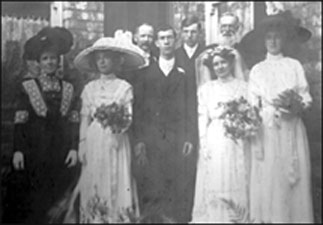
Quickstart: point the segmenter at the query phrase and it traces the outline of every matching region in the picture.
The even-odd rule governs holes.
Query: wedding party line
[[[278,10],[265,16],[254,29],[249,32],[238,42],[236,36],[239,26],[239,19],[234,13],[228,12],[222,14],[219,19],[219,36],[216,43],[205,45],[199,41],[202,33],[202,22],[195,14],[189,15],[181,21],[179,34],[170,24],[151,25],[149,21],[138,25],[134,32],[117,29],[112,37],[101,37],[92,45],[79,52],[73,61],[77,71],[93,75],[78,94],[74,85],[66,79],[66,71],[62,69],[62,57],[70,51],[74,43],[72,33],[64,27],[45,27],[25,42],[23,59],[28,68],[15,89],[15,103],[12,166],[13,170],[9,178],[3,222],[39,224],[44,223],[280,223],[310,223],[314,221],[311,185],[311,170],[308,138],[302,117],[311,107],[313,101],[302,64],[295,57],[301,45],[310,40],[312,33],[288,10]],[[178,39],[183,44],[176,48]]]

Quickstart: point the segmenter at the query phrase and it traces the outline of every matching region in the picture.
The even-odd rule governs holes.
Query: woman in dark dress
[[[64,28],[57,27],[53,28],[47,27],[26,42],[25,47],[25,53],[31,59],[37,60],[41,69],[38,77],[28,77],[24,79],[17,90],[17,96],[16,109],[14,123],[14,145],[13,166],[17,173],[23,172],[24,184],[26,185],[23,190],[24,198],[20,203],[24,205],[26,211],[25,220],[18,222],[37,223],[48,223],[47,212],[59,198],[61,198],[73,179],[77,157],[78,135],[79,119],[76,100],[74,93],[73,85],[63,80],[63,76],[59,71],[59,63],[60,55],[67,53],[70,49],[73,43],[73,38],[70,32]]]

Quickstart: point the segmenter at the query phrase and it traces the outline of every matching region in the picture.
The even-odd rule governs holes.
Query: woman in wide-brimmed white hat
[[[266,17],[258,28],[257,28],[244,39],[245,48],[253,49],[257,47],[264,49],[266,53],[264,60],[258,63],[251,69],[249,83],[249,97],[252,104],[259,107],[263,122],[258,137],[252,140],[252,159],[250,193],[250,215],[256,222],[275,223],[313,222],[313,211],[311,189],[310,154],[306,130],[301,118],[302,113],[311,105],[312,99],[309,92],[309,88],[302,65],[299,61],[288,56],[288,45],[292,43],[293,45],[300,44],[308,40],[312,34],[307,29],[300,27],[299,20],[293,18],[291,12],[287,11],[282,13]]]
[[[80,223],[89,223],[100,222],[104,223],[117,222],[125,222],[129,221],[129,213],[137,216],[138,210],[136,196],[135,185],[131,175],[130,162],[130,147],[127,134],[127,130],[131,123],[132,106],[133,94],[131,85],[124,80],[120,79],[115,75],[125,70],[135,69],[145,64],[144,59],[139,49],[131,43],[131,34],[126,32],[117,31],[114,38],[108,37],[104,37],[95,42],[92,46],[79,53],[73,62],[80,71],[95,72],[99,74],[99,78],[90,82],[85,86],[81,96],[82,102],[79,153],[79,158],[82,164],[82,173],[74,195],[80,192]]]

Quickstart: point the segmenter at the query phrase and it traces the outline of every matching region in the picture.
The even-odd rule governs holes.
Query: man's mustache
[[[236,33],[235,32],[231,30],[226,30],[228,31],[223,31],[222,34],[224,36],[232,36]]]
[[[148,42],[144,42],[141,44],[142,46],[151,47],[152,43]]]

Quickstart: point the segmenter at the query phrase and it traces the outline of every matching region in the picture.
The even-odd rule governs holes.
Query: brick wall
[[[67,62],[69,62],[71,67],[73,66],[72,62],[76,55],[82,50],[87,47],[92,45],[96,40],[103,36],[104,24],[103,26],[104,16],[104,2],[63,2],[63,26],[67,28],[72,32],[74,39],[74,44],[71,51],[66,55]]]
[[[63,2],[63,26],[69,29],[73,35],[74,40],[74,44],[70,52],[66,55],[65,59],[65,63],[66,79],[73,83],[75,87],[76,91],[79,96],[83,88],[85,83],[94,75],[89,74],[85,74],[75,69],[74,66],[73,61],[77,54],[85,48],[90,46],[97,40],[101,37],[103,37],[104,25],[104,2]]]
[[[201,40],[203,43],[205,38],[204,35],[204,29],[205,31],[204,24],[205,19],[204,12],[204,2],[174,2],[172,3],[174,14],[174,23],[173,25],[178,34],[180,34],[180,30],[181,22],[184,18],[191,14],[197,15],[200,20],[202,25],[202,31]],[[180,38],[177,42],[178,46],[182,44]]]

